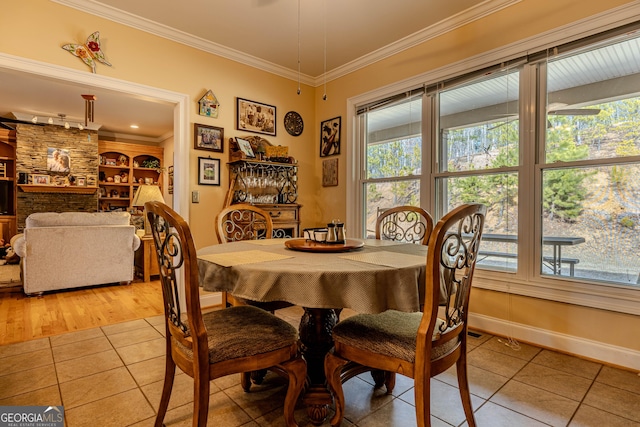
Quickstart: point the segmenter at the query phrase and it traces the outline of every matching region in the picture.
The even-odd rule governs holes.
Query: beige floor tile
[[[143,319],[145,320],[152,326],[157,327],[155,326],[160,326],[164,327],[165,318],[164,315],[159,315],[157,316],[150,317]]]
[[[482,344],[481,343],[481,348],[490,350],[529,361],[533,359],[542,349],[523,343],[515,343],[517,347],[515,347],[510,343],[508,338],[498,337],[493,337]]]
[[[125,367],[121,367],[63,383],[59,384],[64,406],[69,409],[73,408],[93,402],[137,388],[135,382]]]
[[[261,385],[252,385],[250,394],[245,392],[239,384],[226,389],[222,392],[228,396],[239,406],[250,415],[252,419],[256,419],[265,415],[274,410],[283,406],[286,394],[287,380],[274,374],[269,373],[265,378]]]
[[[588,379],[594,379],[603,365],[572,356],[548,350],[542,350],[531,362],[539,364],[561,371],[572,374],[581,376]]]
[[[227,396],[222,391],[214,394],[210,395],[209,407],[207,421],[207,425],[214,427],[237,427],[250,425],[257,426],[251,419],[245,411],[244,411]],[[189,403],[168,411],[164,420],[165,427],[191,427],[193,415],[193,402]]]
[[[474,366],[468,365],[467,370],[468,380],[471,392],[471,393],[484,399],[488,399],[500,389],[510,378],[496,374]],[[448,370],[433,378],[442,381],[454,387],[458,388],[458,383],[456,367],[455,365],[448,369]]]
[[[431,415],[452,425],[458,425],[466,419],[464,412],[460,395],[458,388],[450,386],[450,385],[437,380],[431,380]],[[413,390],[398,397],[401,399],[415,407],[415,396]],[[472,409],[479,408],[486,400],[471,394]]]
[[[124,427],[153,416],[154,411],[144,397],[139,389],[133,389],[128,391],[111,396],[80,406],[68,409],[65,407],[65,415],[68,426],[75,427]]]
[[[488,402],[474,412],[477,427],[543,427],[548,425],[528,417],[519,413],[495,404]],[[465,422],[462,426],[466,427],[469,425]]]
[[[43,388],[15,396],[10,397],[0,400],[0,406],[58,406],[62,405],[62,401],[59,390],[58,385],[53,385],[48,387]]]
[[[636,372],[624,370],[607,366],[603,366],[603,367],[595,381],[615,387],[639,394],[640,396],[640,374]]]
[[[371,383],[364,381],[358,377],[351,379],[343,384],[343,392],[345,397],[344,408],[344,417],[354,423],[370,414],[372,412],[380,408],[395,398],[391,395],[387,395],[385,387],[378,389],[374,389]]]
[[[267,427],[280,427],[285,425],[283,408],[281,407],[256,419],[254,424],[249,423],[242,426],[242,427],[256,425],[254,426]],[[299,427],[313,427],[314,425],[308,417],[306,409],[301,403],[299,403],[294,413],[294,417]],[[353,424],[345,420],[341,426],[344,427],[352,426]],[[322,425],[328,425],[328,421],[333,414],[333,410],[331,410],[326,422]]]
[[[490,401],[497,404],[537,420],[553,426],[566,426],[580,403],[546,391],[511,379]]]
[[[114,348],[119,348],[155,339],[162,338],[162,336],[154,327],[147,325],[146,327],[109,335],[108,338]]]
[[[58,381],[62,383],[74,380],[101,372],[106,371],[123,366],[123,363],[115,350],[111,349],[106,351],[86,356],[57,363],[56,368],[58,376]]]
[[[640,427],[640,422],[635,422],[630,420],[596,408],[582,404],[568,426],[573,427]]]
[[[173,409],[193,401],[194,395],[194,380],[187,375],[182,374],[175,377],[169,404],[169,409]],[[159,406],[163,388],[163,380],[140,387],[156,411]],[[212,381],[210,384],[210,394],[218,393],[220,390]]]
[[[358,420],[356,425],[360,427],[385,427],[416,426],[416,416],[414,407],[399,399],[393,399],[375,411],[369,414],[360,420]],[[439,419],[431,415],[432,427],[444,427],[450,425]]]
[[[468,352],[467,363],[469,365],[474,366],[499,375],[507,377],[511,377],[526,365],[527,361],[525,360],[483,348],[483,346],[480,346]]]
[[[116,349],[118,353],[126,365],[132,364],[165,355],[166,351],[166,341],[164,337],[156,339]]]
[[[396,397],[404,393],[413,388],[414,384],[414,380],[404,375],[396,374],[396,382],[393,390],[392,395]],[[372,389],[375,384],[370,372],[366,372],[356,376],[360,379],[364,381],[369,384]],[[381,391],[386,393],[386,389],[384,385]]]
[[[129,365],[127,367],[138,385],[141,386],[164,380],[165,373],[165,364],[166,360],[165,355]],[[183,375],[184,373],[178,368],[176,368],[176,375]]]
[[[555,370],[542,365],[532,363],[524,367],[513,379],[574,400],[579,401],[584,397],[592,383],[592,380]]]
[[[635,422],[640,422],[640,395],[601,383],[595,382],[584,399],[584,403],[590,406],[630,419]]]
[[[39,350],[18,355],[10,356],[0,359],[0,375],[5,375],[31,369],[42,366],[53,364],[53,358],[50,347],[46,349]]]
[[[142,328],[148,327],[149,323],[143,319],[136,319],[138,320],[129,321],[100,327],[107,336],[137,329]]]
[[[482,344],[493,337],[493,335],[483,332],[474,330],[469,328],[467,338],[467,343],[469,348],[474,348]]]
[[[50,386],[57,385],[57,381],[55,369],[53,364],[51,364],[26,371],[0,376],[0,399],[4,399],[13,396],[19,395],[41,389]]]
[[[110,350],[112,347],[106,337],[102,336],[102,337],[80,341],[52,348],[54,359],[56,363],[57,363],[82,357],[93,354]]]
[[[41,350],[48,349],[51,347],[50,343],[49,338],[44,338],[12,344],[4,345],[0,346],[0,359],[5,357],[18,355],[21,354]]]
[[[100,328],[93,328],[80,331],[67,333],[66,334],[50,337],[52,347],[56,347],[90,339],[104,337],[104,334]]]

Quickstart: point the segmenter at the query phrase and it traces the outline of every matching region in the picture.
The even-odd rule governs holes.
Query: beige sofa
[[[24,292],[28,294],[40,294],[47,291],[66,289],[92,285],[132,281],[134,273],[134,253],[140,244],[140,240],[130,222],[130,214],[123,212],[102,212],[96,213],[74,212],[64,213],[35,213],[27,217],[23,235],[14,240],[14,250],[21,257]]]

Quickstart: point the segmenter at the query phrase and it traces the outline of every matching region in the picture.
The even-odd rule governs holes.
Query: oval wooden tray
[[[341,252],[345,252],[361,248],[365,245],[362,240],[354,239],[346,239],[345,243],[324,243],[316,242],[302,238],[298,238],[285,241],[285,246],[290,249],[299,251],[323,253]]]

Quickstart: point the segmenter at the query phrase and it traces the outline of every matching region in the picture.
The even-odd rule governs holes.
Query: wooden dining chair
[[[216,233],[219,243],[225,243],[237,241],[249,240],[270,239],[273,235],[273,223],[270,214],[266,211],[250,204],[233,204],[222,209],[215,219],[216,227]],[[222,306],[241,305],[249,304],[257,306],[271,312],[291,305],[290,303],[274,301],[275,302],[254,302],[238,298],[226,292],[222,292]]]
[[[203,427],[207,425],[209,405],[210,381],[216,378],[246,371],[269,368],[288,377],[289,382],[284,404],[284,417],[287,426],[297,426],[294,416],[294,407],[305,382],[306,372],[306,363],[299,353],[298,334],[295,328],[286,322],[263,310],[250,306],[239,306],[202,313],[199,296],[199,279],[196,252],[189,226],[177,213],[163,203],[157,202],[147,202],[145,208],[152,231],[159,268],[164,305],[166,337],[166,360],[164,384],[155,425],[161,427],[168,407],[175,375],[176,366],[194,379],[194,401],[193,426]],[[242,384],[246,391],[250,384]]]
[[[455,364],[457,369],[458,385],[467,422],[470,427],[475,426],[467,375],[467,330],[468,308],[472,279],[483,228],[486,208],[478,204],[467,204],[452,210],[438,222],[429,240],[426,267],[425,309],[421,312],[409,313],[391,310],[378,314],[360,314],[339,322],[332,330],[334,347],[325,358],[325,371],[327,382],[335,401],[335,414],[330,423],[335,427],[340,425],[344,415],[344,397],[342,383],[363,372],[372,371],[377,387],[386,386],[387,395],[391,393],[395,384],[395,372],[414,379],[415,404],[418,427],[430,426],[430,378],[439,374]],[[442,313],[440,318],[438,310],[442,303]]]
[[[377,239],[399,241],[426,245],[433,229],[433,220],[430,214],[425,210],[419,207],[411,206],[399,206],[386,209],[376,219],[375,238]]]

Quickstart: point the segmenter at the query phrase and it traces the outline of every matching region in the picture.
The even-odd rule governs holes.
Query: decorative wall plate
[[[303,131],[304,126],[302,117],[296,111],[291,111],[285,114],[284,121],[285,128],[288,133],[293,136],[299,136]]]

